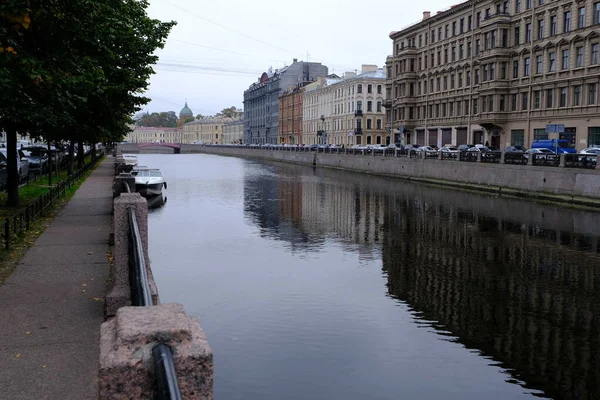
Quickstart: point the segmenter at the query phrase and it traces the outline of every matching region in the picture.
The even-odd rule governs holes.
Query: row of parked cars
[[[65,167],[68,159],[68,155],[69,147],[68,143],[64,143],[51,146],[49,151],[47,144],[43,143],[32,143],[26,140],[17,142],[17,153],[18,151],[17,164],[18,174],[20,183],[28,180],[30,175],[47,173],[50,166],[50,160],[52,160],[53,170],[56,166],[60,169]],[[8,161],[6,143],[0,143],[0,188],[5,187],[7,175],[6,170]],[[92,151],[90,146],[84,145],[84,154],[87,155]],[[74,156],[77,157],[77,148],[76,146]]]

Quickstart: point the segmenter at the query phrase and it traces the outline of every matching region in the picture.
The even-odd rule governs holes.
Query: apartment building
[[[227,144],[243,144],[243,133],[244,131],[243,126],[244,122],[242,118],[228,122],[224,123],[222,129],[222,143]]]
[[[292,65],[273,71],[271,68],[266,72],[244,92],[244,143],[268,143],[277,144],[279,139],[279,97],[282,91],[286,90],[291,86],[315,81],[320,76],[327,76],[328,68],[320,63],[299,61],[294,59]]]
[[[239,120],[227,117],[210,117],[207,118],[196,120],[183,125],[183,133],[184,143],[218,144],[226,143],[223,138],[224,130],[224,125],[237,121]]]
[[[126,136],[124,140],[131,143],[181,143],[183,139],[183,130],[180,128],[158,127],[134,127]]]
[[[279,144],[302,144],[303,120],[303,94],[305,83],[300,83],[291,87],[280,95],[279,102]]]
[[[388,96],[387,104],[391,109],[391,129],[401,134],[405,143],[438,144],[488,143],[501,148],[511,144],[530,145],[533,140],[547,138],[565,138],[578,149],[591,145],[600,145],[600,117],[598,103],[600,67],[600,2],[596,0],[571,1],[567,0],[469,0],[434,15],[424,11],[422,21],[402,30],[390,34],[393,44],[393,54],[386,64],[392,78],[387,81]],[[550,129],[551,124],[561,127],[556,132]]]
[[[346,146],[372,144],[389,144],[394,138],[386,128],[386,116],[383,104],[385,97],[384,91],[386,83],[385,71],[375,65],[362,65],[361,72],[358,76],[355,72],[346,72],[341,79],[333,74],[306,87],[304,94],[304,131],[305,143],[310,144],[319,143],[338,144]]]

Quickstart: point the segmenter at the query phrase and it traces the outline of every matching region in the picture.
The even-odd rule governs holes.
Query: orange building
[[[278,142],[281,144],[302,144],[302,138],[303,106],[303,88],[306,84],[299,84],[290,88],[281,94],[279,100],[279,138]]]

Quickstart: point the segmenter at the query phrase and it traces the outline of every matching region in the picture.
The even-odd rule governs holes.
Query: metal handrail
[[[149,306],[153,305],[148,279],[144,254],[141,237],[134,208],[130,205],[128,208],[129,215],[130,241],[130,279],[132,299],[132,305],[137,306]]]
[[[134,207],[129,205],[128,209],[129,219],[129,240],[131,299],[133,306],[152,306],[153,304],[149,283],[141,236]],[[152,348],[154,367],[154,374],[156,381],[156,398],[159,400],[182,400],[175,369],[171,347],[163,343],[159,343]],[[129,186],[125,181],[126,192],[130,192]]]
[[[158,343],[152,350],[154,364],[154,368],[157,384],[157,400],[181,400],[182,398],[178,385],[176,372],[174,366],[173,356],[170,347],[163,343]]]

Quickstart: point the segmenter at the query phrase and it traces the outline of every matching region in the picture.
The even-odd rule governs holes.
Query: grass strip
[[[22,231],[16,235],[17,239],[11,243],[10,251],[5,250],[3,246],[0,250],[0,284],[3,284],[6,279],[11,275],[19,261],[33,245],[37,239],[51,223],[59,211],[66,205],[76,192],[81,185],[100,164],[106,156],[101,156],[96,164],[90,169],[66,191],[66,194],[57,200],[46,210],[45,215],[37,218],[30,224],[30,229]]]

